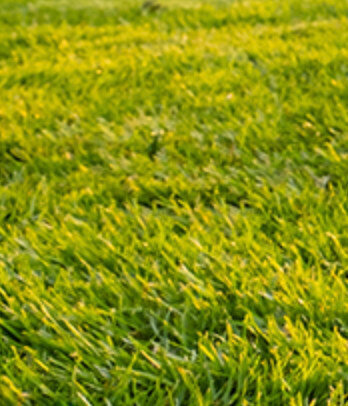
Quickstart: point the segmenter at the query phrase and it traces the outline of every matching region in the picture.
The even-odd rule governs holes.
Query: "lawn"
[[[81,406],[148,405],[152,406],[343,405],[348,403],[348,104],[348,2],[344,0],[163,0],[159,3],[130,0],[0,0],[0,406]]]

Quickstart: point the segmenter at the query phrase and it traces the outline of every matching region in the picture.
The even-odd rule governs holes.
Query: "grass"
[[[106,0],[0,0],[0,14],[0,405],[108,405],[217,405],[344,405],[348,400],[348,303],[347,299],[348,245],[348,6],[346,0],[163,1],[157,11],[136,1]]]

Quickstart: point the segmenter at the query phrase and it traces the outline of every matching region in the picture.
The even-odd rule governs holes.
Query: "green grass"
[[[104,0],[0,0],[0,405],[108,406],[113,405],[189,406],[266,405],[345,405],[348,391],[348,7],[346,0],[268,0],[164,1],[156,12],[136,1]]]

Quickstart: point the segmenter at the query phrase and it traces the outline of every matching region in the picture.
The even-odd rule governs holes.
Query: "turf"
[[[199,405],[344,405],[348,400],[348,250],[348,3],[344,0],[163,1],[159,4],[116,0],[0,0],[0,405],[97,405]]]

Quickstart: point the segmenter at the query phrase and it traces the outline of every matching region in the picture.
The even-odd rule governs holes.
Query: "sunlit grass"
[[[348,304],[347,300],[348,242],[348,58],[348,4],[343,0],[163,1],[148,7],[137,1],[2,0],[0,6],[0,314],[0,405],[345,405],[348,388]]]

